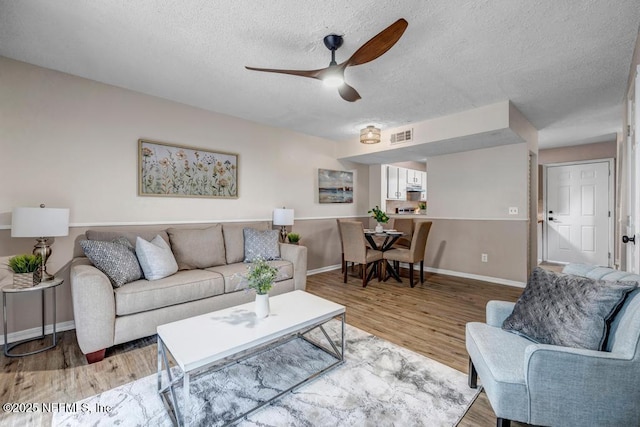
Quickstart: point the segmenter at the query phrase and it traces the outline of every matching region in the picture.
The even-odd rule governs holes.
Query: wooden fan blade
[[[338,87],[338,90],[341,97],[345,100],[350,102],[354,102],[360,99],[361,99],[361,97],[357,91],[352,87],[345,83],[342,84],[342,85]]]
[[[323,72],[327,68],[315,70],[293,70],[277,69],[257,68],[253,67],[245,66],[246,69],[256,71],[276,73],[286,74],[299,76],[311,78],[320,79]]]
[[[351,66],[360,65],[371,61],[379,57],[388,51],[401,38],[409,23],[404,19],[401,18],[368,41],[355,52],[346,62],[346,66]]]

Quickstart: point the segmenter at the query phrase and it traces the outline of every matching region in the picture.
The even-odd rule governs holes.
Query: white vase
[[[255,312],[258,319],[266,318],[270,314],[269,295],[267,294],[256,294],[255,307]]]
[[[381,223],[377,223],[376,227],[375,228],[375,232],[378,233],[382,233],[384,231],[383,227]]]

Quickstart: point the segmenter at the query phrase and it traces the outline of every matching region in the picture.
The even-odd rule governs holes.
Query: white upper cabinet
[[[426,196],[425,190],[426,188],[426,172],[388,165],[387,168],[387,199],[394,200],[406,200],[406,194],[407,188],[411,189],[415,189],[419,188],[423,190],[421,195],[421,199],[424,200]]]
[[[406,200],[406,179],[407,171],[406,169],[393,166],[387,166],[387,199],[398,200]]]

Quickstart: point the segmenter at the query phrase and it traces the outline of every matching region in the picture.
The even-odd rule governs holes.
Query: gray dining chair
[[[414,288],[414,273],[413,264],[419,261],[420,265],[420,282],[424,284],[424,258],[428,236],[432,225],[432,221],[422,221],[416,223],[414,232],[411,240],[411,244],[409,248],[395,248],[384,252],[383,258],[389,261],[393,261],[397,271],[400,262],[409,263],[409,272],[410,286]]]
[[[379,282],[381,278],[380,268],[378,264],[382,259],[382,252],[368,247],[365,239],[363,223],[356,221],[341,221],[340,225],[342,233],[344,258],[345,263],[343,283],[347,283],[347,272],[348,262],[362,264],[362,286],[365,287],[375,271],[377,272]]]

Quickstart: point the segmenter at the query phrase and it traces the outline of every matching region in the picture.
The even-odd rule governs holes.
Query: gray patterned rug
[[[239,423],[246,426],[455,426],[479,393],[467,387],[467,375],[442,364],[347,325],[346,363],[290,393]],[[307,368],[316,370],[336,360],[304,340],[296,339],[277,348],[224,369],[192,378],[191,392],[197,426],[217,426],[254,406],[256,402],[274,395],[294,384],[297,378],[304,378]],[[53,416],[52,426],[171,426],[172,422],[157,392],[157,380],[155,374],[78,402],[78,407],[90,408],[90,412],[58,413]],[[332,321],[327,328],[332,336],[336,336],[340,322]],[[113,408],[107,413],[99,413],[92,410],[97,405]]]

